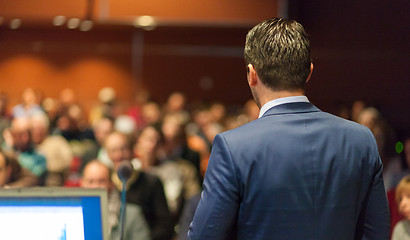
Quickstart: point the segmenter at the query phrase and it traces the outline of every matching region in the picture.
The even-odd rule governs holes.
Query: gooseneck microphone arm
[[[124,232],[125,219],[126,201],[126,189],[127,191],[126,183],[127,181],[131,176],[133,172],[133,167],[131,163],[127,160],[121,162],[117,168],[117,174],[122,184],[121,198],[120,219],[119,218],[120,222],[119,224],[120,228],[120,240],[123,240]]]

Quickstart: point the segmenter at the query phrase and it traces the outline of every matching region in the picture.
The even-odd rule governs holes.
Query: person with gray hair
[[[59,135],[49,135],[49,120],[46,114],[42,113],[37,113],[30,117],[30,130],[32,139],[38,152],[45,156],[47,168],[48,172],[45,181],[45,185],[50,186],[62,186],[68,174],[68,171],[74,156],[70,146],[67,140],[63,137]]]
[[[4,151],[15,155],[18,160],[18,163],[24,168],[28,170],[38,178],[38,185],[44,185],[47,172],[46,158],[36,150],[32,137],[30,130],[31,125],[30,118],[26,117],[17,117],[12,120],[11,127],[2,132],[5,139],[5,143],[1,146]]]

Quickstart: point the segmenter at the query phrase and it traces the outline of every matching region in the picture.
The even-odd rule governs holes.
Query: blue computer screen
[[[74,197],[6,197],[0,198],[0,239],[13,239],[17,240],[21,239],[42,240],[99,240],[103,239],[103,230],[100,198],[97,196],[76,196]]]

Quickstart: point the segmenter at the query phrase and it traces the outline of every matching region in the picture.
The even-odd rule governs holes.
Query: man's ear
[[[248,64],[247,69],[247,77],[249,86],[252,87],[256,86],[258,82],[258,76],[254,67],[252,64]]]
[[[314,66],[312,61],[310,67],[310,72],[306,80],[306,84],[310,79],[313,71]]]

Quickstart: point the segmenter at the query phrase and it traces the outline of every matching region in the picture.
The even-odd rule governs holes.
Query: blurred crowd
[[[97,104],[86,111],[77,99],[74,91],[66,88],[60,92],[58,99],[48,98],[35,89],[27,88],[21,93],[21,102],[14,106],[8,106],[7,93],[0,93],[0,144],[1,148],[0,167],[0,186],[13,187],[48,186],[82,187],[86,186],[107,187],[110,193],[110,207],[113,211],[114,220],[109,221],[113,226],[118,223],[118,203],[116,195],[122,190],[122,184],[116,175],[116,167],[123,161],[131,161],[135,172],[127,182],[127,203],[140,207],[150,232],[150,239],[171,239],[177,237],[179,221],[183,212],[184,205],[193,197],[199,195],[214,136],[223,131],[237,127],[257,118],[259,110],[252,99],[242,107],[236,107],[234,111],[228,109],[222,103],[198,103],[188,106],[185,95],[178,92],[172,93],[163,104],[153,101],[148,92],[142,91],[136,95],[135,102],[126,104],[118,100],[114,89],[107,87],[99,91]],[[107,167],[109,171],[94,163],[97,161]],[[106,172],[110,172],[109,183],[106,178]],[[93,170],[84,175],[85,168]]]
[[[139,207],[148,227],[150,239],[183,239],[198,199],[215,135],[221,132],[238,127],[257,118],[260,111],[252,99],[242,106],[231,107],[218,102],[209,102],[188,103],[184,94],[177,92],[170,94],[165,103],[161,104],[151,99],[149,92],[141,91],[136,95],[135,102],[125,105],[118,100],[114,89],[108,87],[100,90],[97,98],[99,103],[86,111],[77,99],[74,91],[68,88],[61,91],[58,99],[47,98],[35,89],[27,88],[21,93],[21,102],[14,106],[9,106],[6,92],[0,92],[0,143],[1,147],[0,168],[0,186],[13,187],[44,186],[62,186],[71,187],[92,185],[91,179],[89,184],[82,184],[83,169],[89,164],[94,163],[94,168],[109,173],[115,194],[121,190],[121,183],[115,175],[115,169],[121,161],[131,161],[134,168],[134,173],[129,181],[127,202],[132,203]],[[391,208],[396,208],[394,196],[395,187],[404,176],[410,173],[410,138],[397,139],[397,134],[377,109],[361,101],[356,101],[347,109],[339,113],[340,116],[367,126],[374,134],[384,166],[384,180],[391,204]],[[399,214],[393,216],[397,210],[391,209],[393,219],[392,226],[402,218]],[[397,151],[397,141],[402,140],[403,151]],[[96,161],[103,164],[107,169],[97,165]]]

